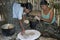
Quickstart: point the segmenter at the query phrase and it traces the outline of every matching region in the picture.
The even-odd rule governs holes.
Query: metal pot
[[[15,33],[15,29],[13,24],[5,24],[1,26],[2,32],[3,35],[6,36],[11,36]]]

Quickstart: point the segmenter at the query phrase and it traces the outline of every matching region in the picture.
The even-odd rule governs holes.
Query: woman
[[[57,24],[55,22],[56,21],[56,18],[55,15],[53,11],[51,8],[49,8],[48,6],[49,5],[48,2],[46,0],[43,0],[40,2],[41,8],[42,8],[42,12],[41,12],[41,15],[40,15],[41,19],[40,20],[42,20],[42,21],[40,21],[40,23],[39,26],[37,25],[37,28],[36,29],[38,29],[43,34],[44,33],[45,34],[45,31],[46,33],[54,34],[54,33],[58,33],[57,30],[54,29],[57,29],[57,27],[55,25]],[[41,26],[39,27],[39,26]],[[46,35],[47,35],[47,34]],[[48,35],[49,35],[49,34]]]
[[[25,21],[25,16],[26,14],[31,12],[32,11],[32,7],[33,7],[31,3],[22,4],[16,3],[14,3],[13,6],[13,23],[16,27],[16,30],[19,31],[20,31],[19,28],[19,23],[21,27],[20,29],[22,29],[22,34],[23,34],[25,30],[23,25],[24,19]]]
[[[42,0],[40,3],[42,10],[43,10],[41,16],[42,16],[41,20],[42,20],[47,24],[54,24],[56,20],[56,18],[54,12],[51,8],[48,7],[49,4],[46,2],[48,1]]]

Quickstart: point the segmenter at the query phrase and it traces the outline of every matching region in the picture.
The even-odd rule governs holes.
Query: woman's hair
[[[21,5],[21,7],[25,7],[25,4],[27,3],[20,3]]]
[[[20,3],[22,7],[26,7],[26,9],[28,9],[32,11],[32,9],[33,7],[31,3]]]
[[[41,0],[40,5],[49,5],[49,3],[45,0]]]
[[[26,3],[25,5],[26,9],[28,9],[32,11],[33,6],[32,5],[31,3]]]

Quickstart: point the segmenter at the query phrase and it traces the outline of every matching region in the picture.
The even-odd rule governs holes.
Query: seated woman
[[[55,20],[56,22],[56,18],[54,13],[52,9],[47,6],[49,5],[46,0],[42,0],[40,3],[42,10],[41,14],[40,15],[41,18],[39,19],[42,20],[42,23],[41,20],[39,25],[41,27],[38,27],[38,24],[36,29],[40,31],[40,32],[46,34],[43,32],[46,32],[52,34],[57,33],[58,30],[54,30],[58,28],[57,27],[53,25],[56,25]],[[40,25],[41,24],[43,25]]]
[[[49,3],[46,2],[48,1],[42,0],[40,3],[42,9],[41,20],[42,20],[47,24],[55,24],[56,20],[56,18],[54,12],[51,8],[48,7]]]

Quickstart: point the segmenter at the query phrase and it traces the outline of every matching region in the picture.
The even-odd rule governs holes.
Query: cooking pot
[[[6,36],[11,36],[15,33],[15,29],[13,24],[5,24],[1,26],[2,32],[3,35]]]

